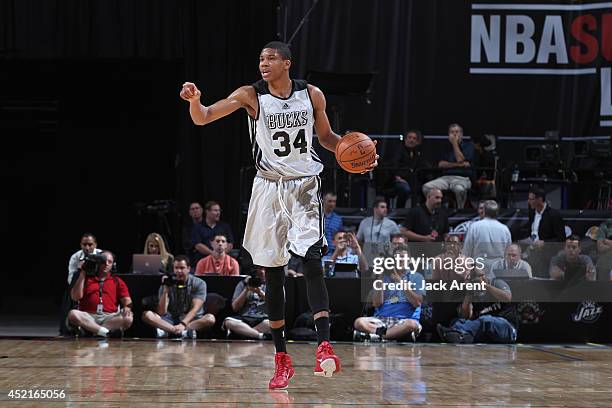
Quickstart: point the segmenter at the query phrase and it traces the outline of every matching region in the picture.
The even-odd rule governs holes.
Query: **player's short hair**
[[[285,43],[278,41],[271,41],[266,44],[263,48],[263,49],[267,48],[274,49],[281,55],[284,60],[291,60],[292,58],[292,54],[290,49],[288,45]]]

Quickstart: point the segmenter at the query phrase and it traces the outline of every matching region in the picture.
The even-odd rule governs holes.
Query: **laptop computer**
[[[164,273],[164,269],[162,263],[162,259],[161,255],[134,254],[133,255],[133,273],[138,274],[160,274]]]
[[[358,269],[358,265],[354,263],[335,263],[327,259],[324,263],[324,270],[325,276],[329,277],[340,278],[357,278],[359,277],[357,269]]]
[[[530,279],[530,277],[526,270],[522,269],[516,269],[513,268],[509,269],[496,269],[492,271],[493,275],[497,278],[505,280],[513,280],[511,279],[523,280]]]

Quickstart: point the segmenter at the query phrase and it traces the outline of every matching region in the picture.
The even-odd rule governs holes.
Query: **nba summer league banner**
[[[567,100],[570,105],[563,107],[582,117],[585,121],[594,120],[591,125],[583,124],[582,129],[590,129],[594,132],[607,130],[609,135],[612,124],[612,2],[567,2],[543,3],[516,2],[512,3],[487,3],[473,2],[471,6],[470,25],[469,72],[481,86],[490,81],[491,89],[500,87],[500,81],[508,81],[504,89],[515,84],[514,78],[521,78],[522,90],[540,86],[547,87],[551,85],[558,89],[554,94],[568,96],[557,100]],[[558,102],[551,101],[551,105],[558,107]]]

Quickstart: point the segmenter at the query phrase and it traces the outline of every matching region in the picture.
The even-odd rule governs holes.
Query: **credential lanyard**
[[[99,281],[99,303],[97,306],[96,314],[102,314],[103,312],[103,287],[106,279]]]

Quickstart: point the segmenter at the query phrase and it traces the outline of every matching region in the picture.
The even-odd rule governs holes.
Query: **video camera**
[[[85,254],[83,258],[83,264],[81,268],[85,273],[88,277],[95,276],[98,270],[99,265],[105,264],[107,260],[106,255],[102,254]]]
[[[263,282],[262,281],[260,277],[255,275],[252,275],[250,279],[248,281],[248,286],[253,288],[257,288],[261,286]]]
[[[178,282],[175,278],[175,277],[174,273],[167,272],[166,274],[165,272],[166,277],[167,278],[163,280],[163,284],[169,287],[176,286]]]

